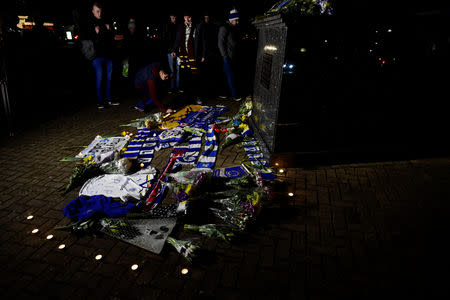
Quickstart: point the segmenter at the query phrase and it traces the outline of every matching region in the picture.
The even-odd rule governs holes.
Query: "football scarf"
[[[166,118],[160,123],[159,128],[163,130],[166,130],[174,128],[180,126],[179,121],[185,118],[190,112],[195,111],[202,109],[202,105],[189,105],[180,110]]]
[[[191,111],[184,119],[180,120],[180,126],[188,126],[192,128],[196,128],[207,129],[210,124],[214,123],[219,116],[229,110],[224,106],[218,105],[214,107],[207,106],[203,106],[201,110],[195,111]]]
[[[165,168],[161,173],[157,180],[153,185],[150,194],[144,204],[151,209],[155,208],[161,201],[163,197],[166,187],[166,185],[161,183],[165,178],[165,174],[171,171],[177,159],[183,156],[186,151],[186,147],[181,149],[175,149],[172,151],[170,159]]]
[[[143,163],[146,167],[149,166],[154,156],[155,149],[158,142],[157,131],[154,131],[144,128],[139,129],[137,134],[131,142],[129,143],[127,148],[122,157],[132,160],[138,160],[139,163]]]
[[[237,166],[225,168],[215,169],[213,175],[215,177],[219,177],[233,179],[237,178],[242,177],[249,174],[249,173],[246,168],[241,165],[242,166]]]
[[[262,178],[266,180],[270,180],[276,178],[275,174],[273,172],[270,168],[269,165],[265,159],[256,139],[254,138],[248,138],[241,142],[244,149],[251,163],[255,168],[259,170]]]
[[[174,167],[176,167],[181,164],[194,164],[197,160],[200,153],[202,142],[202,136],[193,136],[189,141],[189,145],[184,154],[184,155],[177,160]]]
[[[214,166],[216,160],[218,148],[218,143],[213,129],[215,125],[209,125],[208,130],[206,134],[205,148],[198,161],[196,168],[205,168],[212,169]]]

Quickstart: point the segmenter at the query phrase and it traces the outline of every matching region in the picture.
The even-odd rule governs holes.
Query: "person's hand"
[[[110,24],[105,24],[105,25],[108,31],[109,29],[110,31]]]
[[[170,113],[168,114],[175,112],[171,109],[167,109],[166,112],[166,113]]]
[[[202,57],[201,60],[202,63],[205,62],[205,57]]]
[[[176,57],[176,53],[174,52],[172,52],[171,55],[172,57]]]
[[[95,26],[95,31],[98,35],[99,34],[100,28],[99,26]]]

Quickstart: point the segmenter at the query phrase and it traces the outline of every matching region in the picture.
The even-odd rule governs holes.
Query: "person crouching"
[[[149,97],[149,99],[145,101],[139,101],[135,108],[141,111],[148,111],[152,104],[156,105],[161,112],[172,113],[173,109],[167,108],[160,100],[160,97],[162,94],[164,88],[163,81],[169,80],[170,74],[171,72],[169,68],[162,67],[159,62],[154,62],[142,68],[136,73],[135,80],[135,88],[141,93]]]

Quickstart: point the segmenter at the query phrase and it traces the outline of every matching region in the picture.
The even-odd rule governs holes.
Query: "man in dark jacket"
[[[218,47],[218,26],[212,21],[209,12],[203,13],[204,19],[197,27],[197,33],[195,41],[196,45],[195,47],[197,64],[199,68],[200,80],[198,92],[198,96],[204,97],[211,96],[217,93],[217,81],[220,77],[221,73],[219,73],[220,59],[220,55]]]
[[[173,51],[172,49],[175,42],[178,28],[177,17],[175,13],[170,13],[169,17],[170,19],[166,25],[164,33],[165,33],[165,39],[167,52],[169,67],[172,73],[172,78],[170,86],[172,90],[180,87],[179,66],[176,62],[176,57],[172,56],[171,52]]]
[[[97,2],[95,2],[92,7],[92,15],[88,22],[86,35],[86,39],[94,41],[93,42],[95,53],[92,61],[95,71],[96,77],[97,107],[100,109],[104,108],[106,102],[111,105],[119,105],[119,103],[111,100],[111,80],[113,68],[112,52],[114,39],[110,24],[106,23],[103,16],[102,6]],[[102,90],[102,81],[105,74],[106,76],[106,98],[104,101]],[[104,70],[106,67],[106,75]]]
[[[224,26],[220,27],[218,37],[218,44],[219,50],[223,60],[223,68],[227,81],[230,91],[232,96],[235,101],[239,101],[242,99],[239,95],[239,93],[237,89],[236,80],[237,56],[239,51],[238,47],[239,45],[240,36],[238,28],[239,22],[239,15],[238,10],[234,9],[230,11],[229,17],[228,21]]]
[[[168,109],[165,105],[163,105],[159,99],[162,95],[162,82],[168,80],[170,75],[170,69],[162,68],[160,62],[154,62],[142,68],[136,73],[135,80],[135,86],[137,90],[149,97],[149,98],[146,102],[141,101],[137,104],[135,108],[141,111],[147,110],[152,103],[156,105],[161,111],[169,113],[173,112],[172,109]]]
[[[177,57],[177,64],[180,64],[180,87],[189,89],[187,91],[191,91],[193,87],[193,78],[192,76],[196,69],[195,64],[195,49],[196,27],[192,21],[192,15],[188,12],[184,12],[184,22],[179,25],[175,41],[173,46],[170,52],[173,58]]]

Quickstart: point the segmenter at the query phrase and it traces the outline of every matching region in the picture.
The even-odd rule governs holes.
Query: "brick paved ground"
[[[4,141],[0,148],[1,173],[0,178],[0,290],[4,299],[42,298],[147,299],[203,298],[236,299],[240,298],[275,299],[371,298],[377,296],[382,299],[394,294],[400,296],[446,292],[446,274],[436,276],[440,269],[445,270],[446,254],[445,244],[449,217],[450,159],[446,158],[304,168],[288,168],[281,180],[287,184],[278,190],[278,198],[264,208],[254,232],[237,246],[203,238],[204,258],[198,263],[190,267],[190,276],[180,276],[180,268],[187,266],[187,262],[168,246],[159,256],[139,248],[108,237],[76,237],[68,233],[51,229],[56,225],[68,224],[62,214],[63,207],[77,195],[78,189],[63,197],[57,190],[66,185],[74,164],[57,162],[61,157],[74,155],[77,151],[61,150],[63,146],[87,145],[96,134],[107,135],[122,131],[118,126],[141,115],[132,108],[135,100],[127,99],[120,107],[98,112],[90,106],[74,114],[31,129],[16,138]],[[219,154],[218,166],[235,165],[242,157],[234,147]],[[161,168],[168,160],[160,155],[155,158],[155,167]],[[173,233],[179,237],[188,236],[178,228]],[[141,267],[136,271],[131,271],[130,266],[136,262]],[[93,259],[98,253],[103,255],[101,262]],[[60,243],[66,244],[65,250],[56,250]],[[46,240],[47,234],[54,234],[54,239]],[[31,234],[33,228],[39,228],[39,233]],[[293,192],[295,197],[286,197],[287,192]],[[35,217],[31,220],[25,219],[30,214]]]

